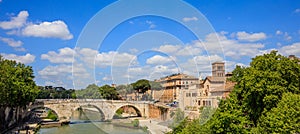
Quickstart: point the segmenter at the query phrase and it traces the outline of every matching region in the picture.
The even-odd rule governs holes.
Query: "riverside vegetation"
[[[214,112],[212,108],[202,108],[200,118],[189,122],[187,119],[183,119],[170,133],[195,134],[220,133],[296,133],[300,133],[300,66],[298,60],[292,60],[279,54],[275,51],[272,52],[253,58],[249,67],[243,67],[237,66],[233,73],[233,77],[229,80],[237,82],[237,83],[230,95],[230,97],[220,102],[219,106]],[[215,113],[212,115],[209,113]]]
[[[34,81],[34,77],[32,67],[25,65],[21,63],[17,63],[16,61],[8,60],[4,59],[0,54],[0,133],[4,133],[13,127],[20,125],[24,120],[27,115],[26,113],[27,111],[26,106],[31,102],[33,102],[39,91]]]

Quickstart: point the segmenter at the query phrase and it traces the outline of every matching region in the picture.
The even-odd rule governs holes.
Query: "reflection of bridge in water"
[[[52,110],[58,115],[58,119],[61,120],[69,121],[72,115],[72,113],[83,106],[91,106],[97,109],[102,116],[104,121],[105,120],[109,120],[114,118],[113,117],[117,110],[123,107],[129,107],[127,106],[134,108],[138,116],[148,118],[158,118],[163,119],[163,120],[167,118],[168,108],[160,106],[158,106],[148,101],[128,101],[114,100],[92,99],[36,99],[34,103],[29,107],[31,111],[37,108],[39,108],[43,107],[48,108]]]

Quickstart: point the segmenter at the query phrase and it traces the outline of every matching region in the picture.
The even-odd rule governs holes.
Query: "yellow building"
[[[163,89],[163,93],[160,94],[162,95],[158,97],[160,98],[153,98],[159,100],[162,102],[169,103],[175,101],[179,102],[178,97],[179,95],[181,90],[188,89],[190,84],[196,83],[198,82],[198,78],[184,74],[178,73],[180,74],[176,74],[164,77],[158,80],[156,80],[156,82],[160,82],[162,85]]]
[[[189,84],[189,88],[181,91],[179,99],[179,107],[184,110],[191,111],[196,111],[200,108],[198,107],[207,106],[218,107],[219,101],[221,99],[228,97],[229,94],[232,90],[235,84],[235,83],[228,81],[225,80],[232,75],[231,73],[225,74],[225,63],[223,62],[215,62],[213,63],[212,64],[212,76],[208,76],[203,80],[199,80],[193,84]]]
[[[223,62],[215,62],[213,63],[212,64],[212,76],[207,76],[203,82],[202,84],[202,88],[200,91],[200,95],[198,98],[198,105],[199,107],[206,106],[218,107],[219,101],[221,99],[227,98],[229,94],[232,90],[235,84],[235,83],[228,81],[225,80],[232,75],[231,73],[225,74],[225,63]]]

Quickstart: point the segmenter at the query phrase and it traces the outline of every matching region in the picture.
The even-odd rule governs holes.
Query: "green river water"
[[[116,126],[108,122],[102,122],[96,121],[100,119],[101,119],[101,115],[97,112],[85,111],[83,112],[78,111],[74,112],[72,117],[71,120],[71,124],[64,126],[60,127],[46,128],[41,128],[38,133],[41,134],[96,134],[94,133],[101,134],[147,134],[141,129],[128,128],[124,127]],[[92,122],[87,123],[83,123],[83,122],[88,120],[92,120]]]

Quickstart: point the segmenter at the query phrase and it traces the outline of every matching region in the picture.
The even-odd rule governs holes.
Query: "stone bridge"
[[[108,120],[113,119],[113,117],[117,110],[122,107],[127,106],[133,107],[136,111],[138,115],[139,116],[143,117],[148,118],[151,111],[149,108],[151,104],[153,108],[153,103],[152,103],[148,101],[130,101],[114,100],[94,99],[36,99],[34,103],[29,107],[30,111],[34,110],[34,109],[43,107],[48,108],[52,110],[58,115],[58,119],[61,120],[70,120],[71,117],[73,112],[79,108],[83,106],[92,106],[97,109],[102,114],[103,120]]]

